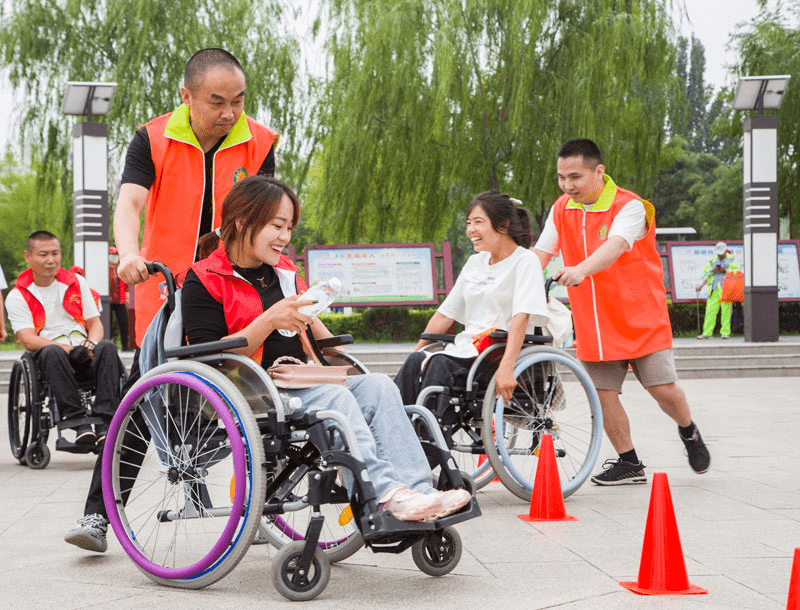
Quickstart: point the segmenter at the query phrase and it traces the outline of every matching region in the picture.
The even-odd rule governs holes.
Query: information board
[[[716,242],[667,242],[673,300],[677,303],[707,299],[707,287],[702,288],[699,294],[694,290],[703,278],[703,271],[708,262],[714,255],[714,246]],[[783,300],[800,300],[800,260],[798,256],[798,240],[785,240],[778,243],[778,299]],[[727,242],[728,248],[739,263],[740,270],[744,271],[744,249],[742,241]]]
[[[435,251],[433,244],[377,244],[356,246],[307,246],[304,253],[308,285],[336,276],[343,284],[343,293],[336,302],[337,306],[366,306],[374,304],[391,305],[434,305],[438,303],[436,296]]]

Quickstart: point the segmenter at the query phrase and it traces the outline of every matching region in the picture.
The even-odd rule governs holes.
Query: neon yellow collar
[[[172,139],[200,148],[201,148],[196,136],[191,127],[189,109],[187,105],[183,104],[173,112],[168,121],[165,128],[165,136]],[[238,121],[229,132],[220,146],[219,150],[250,140],[252,137],[247,121],[246,113],[242,113]]]
[[[576,202],[571,198],[567,201],[566,209],[580,209],[589,212],[598,212],[607,211],[611,207],[616,196],[617,186],[611,177],[604,173],[603,179],[606,183],[600,196],[594,204],[585,208],[583,204]]]

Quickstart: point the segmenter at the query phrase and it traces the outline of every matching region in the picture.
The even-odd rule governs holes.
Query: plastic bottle
[[[308,291],[300,295],[300,300],[311,300],[315,302],[314,305],[299,308],[298,311],[311,317],[313,319],[333,303],[342,291],[342,285],[340,280],[334,276],[326,280],[315,283]],[[284,336],[290,337],[297,334],[292,330],[279,329],[279,333]]]
[[[315,283],[308,291],[300,296],[301,300],[310,300],[315,301],[315,305],[298,308],[300,312],[313,318],[317,316],[332,304],[340,294],[342,290],[342,285],[340,280],[336,277],[332,277],[327,280]]]

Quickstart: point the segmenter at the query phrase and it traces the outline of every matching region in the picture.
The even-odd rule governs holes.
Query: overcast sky
[[[685,0],[688,17],[675,14],[681,32],[687,36],[694,34],[705,46],[706,64],[705,81],[718,89],[725,85],[734,86],[736,81],[727,73],[727,66],[736,62],[736,54],[731,50],[726,50],[730,36],[736,29],[737,24],[748,22],[758,14],[757,0]],[[3,72],[0,76],[0,140],[0,148],[5,146],[12,121],[16,114],[12,112],[13,100],[6,76]],[[776,0],[769,0],[769,5],[774,7]],[[793,86],[800,86],[799,82]]]

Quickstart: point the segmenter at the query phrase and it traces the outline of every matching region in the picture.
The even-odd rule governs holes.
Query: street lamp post
[[[744,328],[745,342],[770,342],[779,340],[778,281],[777,251],[779,228],[778,201],[778,164],[777,153],[778,131],[778,116],[763,116],[763,110],[779,109],[790,76],[753,76],[740,78],[732,107],[737,110],[758,111],[758,115],[747,116],[744,120],[743,211],[745,293],[744,310]]]
[[[77,123],[73,129],[72,146],[73,168],[73,218],[74,264],[83,267],[87,281],[101,296],[102,310],[101,316],[107,339],[110,335],[110,311],[108,261],[109,230],[108,171],[107,123],[92,122],[92,117],[107,115],[117,83],[93,82],[68,82],[62,106],[62,115],[86,116],[89,121]]]

